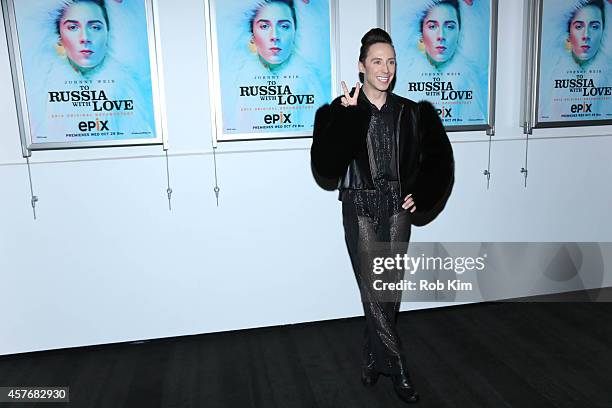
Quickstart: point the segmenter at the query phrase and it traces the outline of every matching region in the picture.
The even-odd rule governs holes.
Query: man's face
[[[569,37],[572,47],[572,52],[577,59],[583,61],[587,61],[594,57],[599,50],[603,34],[603,23],[601,10],[597,6],[590,5],[579,10],[571,21]]]
[[[67,57],[76,65],[83,68],[92,68],[98,65],[105,57],[107,48],[108,30],[102,10],[97,4],[81,2],[73,4],[66,9],[60,21],[59,31],[61,43],[66,51]]]
[[[277,2],[273,2],[265,5],[258,11],[253,22],[253,39],[257,49],[258,54],[268,63],[274,65],[281,64],[289,58],[294,48],[295,30],[295,26],[291,10],[289,6],[285,4]]]
[[[451,59],[455,52],[458,44],[459,34],[459,25],[457,11],[451,5],[445,4],[440,4],[432,8],[428,13],[423,21],[422,34],[426,52],[433,61],[442,63]]]
[[[359,71],[364,74],[364,85],[380,91],[387,91],[394,78],[396,71],[396,58],[394,49],[390,44],[384,43],[375,43],[369,47],[365,63],[359,62]]]

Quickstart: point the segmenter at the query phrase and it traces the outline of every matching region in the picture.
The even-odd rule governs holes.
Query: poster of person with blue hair
[[[387,0],[387,20],[394,43],[397,56],[398,71],[403,74],[398,75],[394,89],[395,93],[416,101],[427,100],[435,106],[447,130],[469,130],[488,129],[491,122],[489,116],[490,96],[489,81],[494,64],[494,55],[491,51],[492,33],[496,28],[492,18],[493,0]]]
[[[149,20],[150,3],[146,0],[51,0],[42,2],[35,0],[10,0],[9,22],[12,29],[12,49],[20,63],[22,82],[15,85],[24,89],[25,100],[21,101],[23,117],[28,119],[24,127],[29,129],[29,140],[33,149],[108,146],[130,144],[158,144],[162,142],[154,100],[157,90],[154,60],[151,53]]]
[[[612,45],[608,26],[612,17],[612,6],[609,0],[543,0],[540,19],[539,68],[537,114],[536,127],[573,126],[604,124],[612,123]]]
[[[211,41],[215,78],[211,81],[217,128],[216,139],[220,141],[311,136],[317,108],[332,99],[332,50],[331,27],[334,0],[245,0],[221,1],[209,0],[209,19],[212,29]]]

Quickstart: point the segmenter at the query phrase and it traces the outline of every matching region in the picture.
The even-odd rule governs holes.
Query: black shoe
[[[364,386],[373,386],[377,381],[379,377],[380,373],[376,368],[376,363],[375,359],[374,354],[365,347],[364,348],[364,361],[362,367],[361,381]]]
[[[394,389],[398,397],[403,401],[407,403],[414,403],[418,402],[419,398],[418,394],[415,390],[406,371],[402,371],[402,373],[396,375],[392,375],[392,380]]]

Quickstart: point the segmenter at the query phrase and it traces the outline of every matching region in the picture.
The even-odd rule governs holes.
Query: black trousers
[[[410,212],[401,208],[399,210],[379,211],[376,217],[361,215],[354,200],[347,195],[342,198],[342,208],[345,239],[362,300],[366,323],[366,330],[364,344],[364,364],[374,364],[377,371],[389,375],[398,374],[406,369],[400,340],[396,328],[396,321],[401,299],[401,292],[387,293],[381,300],[381,294],[374,289],[373,282],[381,277],[374,274],[372,268],[372,255],[387,251],[387,256],[403,255],[407,251],[411,230]],[[385,282],[400,282],[404,276],[404,270],[385,271]]]

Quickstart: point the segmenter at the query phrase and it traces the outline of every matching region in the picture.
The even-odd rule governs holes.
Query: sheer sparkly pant
[[[360,215],[360,207],[350,196],[344,195],[342,202],[343,222],[346,242],[352,265],[360,292],[366,321],[366,330],[364,343],[364,364],[375,365],[376,370],[387,375],[399,374],[404,364],[401,343],[396,328],[396,321],[401,299],[401,292],[397,291],[389,297],[388,291],[383,300],[374,289],[373,281],[381,277],[373,274],[371,259],[373,253],[380,254],[383,247],[387,257],[406,253],[411,230],[410,212],[400,208],[398,212],[380,212],[375,216]],[[404,271],[385,271],[385,282],[400,282],[404,276]]]

